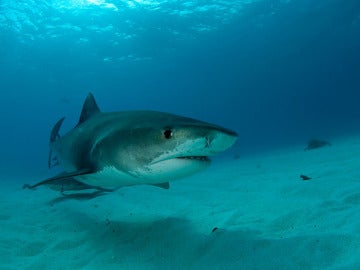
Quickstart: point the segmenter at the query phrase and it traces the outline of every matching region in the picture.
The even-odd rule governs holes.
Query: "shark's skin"
[[[87,189],[93,187],[103,191],[111,191],[119,187],[145,184],[168,188],[168,182],[191,175],[207,167],[211,161],[208,157],[219,153],[231,147],[237,139],[237,135],[234,131],[215,125],[189,118],[167,113],[152,111],[130,111],[103,113],[99,109],[91,92],[86,98],[78,124],[64,136],[60,137],[58,132],[64,119],[60,119],[54,127],[50,137],[50,148],[49,167],[53,159],[64,169],[64,173],[40,182],[34,185],[27,185],[28,188],[34,188],[41,185],[61,185],[61,181],[75,180],[69,183],[61,186],[62,191],[71,190]],[[51,158],[52,153],[57,158]]]

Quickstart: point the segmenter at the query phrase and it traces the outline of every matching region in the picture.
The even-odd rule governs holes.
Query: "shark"
[[[169,188],[169,182],[192,175],[208,167],[211,162],[210,157],[222,152],[233,146],[238,136],[235,131],[202,121],[191,118],[158,111],[134,111],[102,112],[99,108],[93,94],[89,92],[83,105],[79,120],[75,127],[61,137],[60,130],[65,117],[61,118],[54,126],[50,135],[50,148],[48,162],[48,168],[60,165],[64,171],[54,176],[32,185],[24,185],[24,188],[34,189],[39,186],[46,185],[51,188],[63,192],[68,191],[75,192],[81,190],[93,189],[97,192],[109,192],[125,186],[144,185],[151,185],[167,189]]]

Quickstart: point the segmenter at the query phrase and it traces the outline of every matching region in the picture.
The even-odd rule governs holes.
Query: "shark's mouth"
[[[191,160],[206,161],[210,161],[210,159],[206,156],[184,156],[182,157],[176,157],[179,159],[186,159]]]

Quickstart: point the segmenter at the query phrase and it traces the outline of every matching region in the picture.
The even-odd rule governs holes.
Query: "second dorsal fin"
[[[79,120],[77,126],[81,124],[90,118],[94,115],[100,112],[100,110],[98,106],[92,93],[89,93],[86,98],[84,103],[83,106]]]

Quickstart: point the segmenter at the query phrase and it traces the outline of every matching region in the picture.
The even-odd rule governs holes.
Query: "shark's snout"
[[[213,155],[224,151],[232,146],[236,141],[238,136],[237,133],[231,130],[223,129],[219,129],[221,130],[216,130],[212,131],[209,135],[205,137],[206,142],[205,144],[207,148],[209,148],[210,152],[209,155]]]

